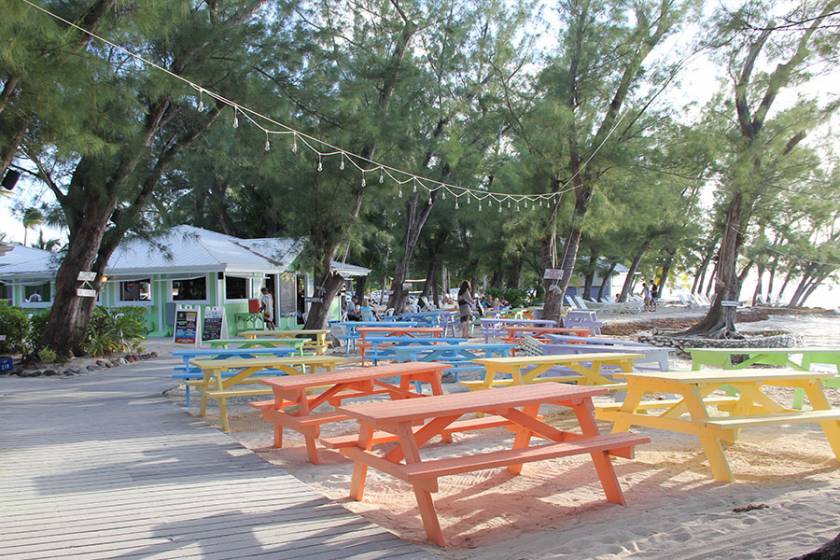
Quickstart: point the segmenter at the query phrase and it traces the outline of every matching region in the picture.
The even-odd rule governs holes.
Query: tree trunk
[[[411,261],[419,241],[422,230],[432,210],[436,194],[432,193],[427,201],[424,201],[421,209],[421,193],[415,193],[407,203],[406,208],[407,216],[403,244],[403,255],[395,265],[391,286],[391,294],[389,298],[388,307],[394,309],[395,314],[401,313],[405,309],[406,294],[403,288],[407,276]]]
[[[597,251],[593,248],[589,256],[589,263],[587,271],[584,277],[583,299],[590,300],[592,297],[592,289],[596,270],[597,256]]]
[[[732,199],[727,210],[726,220],[718,254],[715,281],[715,295],[713,303],[706,315],[701,321],[689,329],[684,333],[690,335],[702,335],[715,338],[727,338],[735,336],[737,332],[735,327],[736,307],[732,306],[722,306],[722,301],[737,301],[740,290],[740,284],[737,272],[737,258],[742,241],[742,237],[739,232],[742,224],[743,193],[737,191]]]
[[[764,268],[760,263],[757,267],[757,281],[752,300],[752,306],[756,306],[759,299],[762,295]]]
[[[600,301],[605,295],[604,293],[607,285],[609,285],[611,277],[618,263],[613,262],[610,266],[606,273],[602,278],[602,281],[597,294],[597,300]]]
[[[434,282],[434,275],[435,269],[434,262],[431,258],[427,266],[427,270],[423,288],[420,296],[428,297],[431,292],[431,287]]]
[[[666,254],[662,270],[661,275],[658,281],[658,296],[661,300],[663,296],[664,290],[668,282],[670,274],[676,254],[676,249],[665,249]]]
[[[436,262],[434,269],[434,273],[432,285],[433,295],[433,299],[435,307],[440,308],[441,304],[440,292],[439,287],[442,283],[436,279],[441,276],[441,267],[439,262]]]
[[[789,282],[792,278],[794,273],[795,268],[791,268],[787,273],[780,289],[777,298],[781,300]]]
[[[503,286],[503,279],[504,273],[501,269],[497,269],[493,271],[490,282],[490,286],[495,289],[501,289]]]
[[[619,299],[620,302],[626,302],[629,295],[630,295],[635,278],[637,269],[638,269],[640,262],[648,248],[650,244],[650,240],[646,240],[643,244],[632,260],[631,265],[626,276]]]
[[[716,261],[713,267],[711,274],[708,280],[708,283],[705,288],[704,293],[708,297],[715,286],[718,270],[718,264]]]
[[[360,276],[355,278],[354,282],[355,284],[355,294],[357,301],[362,302],[365,297],[366,289],[367,276]]]
[[[522,258],[518,256],[514,259],[512,264],[508,271],[506,283],[507,288],[514,289],[519,289],[521,280],[521,275],[523,263]]]

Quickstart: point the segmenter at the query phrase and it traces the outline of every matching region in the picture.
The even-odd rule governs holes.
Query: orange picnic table
[[[594,419],[592,397],[606,393],[606,389],[555,384],[541,384],[510,387],[497,390],[450,394],[406,401],[357,404],[339,407],[338,411],[359,421],[359,437],[322,438],[322,444],[336,449],[355,462],[349,497],[359,501],[363,499],[367,469],[371,467],[412,484],[427,537],[434,543],[444,547],[444,538],[430,493],[438,491],[438,477],[473,471],[506,467],[511,474],[519,474],[524,463],[580,454],[590,454],[608,502],[624,504],[624,497],[610,459],[611,454],[631,458],[633,446],[651,441],[647,436],[628,433],[601,434]],[[438,435],[447,443],[454,432],[493,428],[503,426],[515,434],[512,449],[465,455],[453,455],[441,459],[422,461],[419,448]],[[575,412],[581,431],[577,433],[561,430],[547,424],[537,416],[542,404],[567,406]],[[373,446],[390,442],[400,443],[386,452],[374,453]],[[473,413],[486,413],[491,415],[458,421],[463,415]],[[543,438],[549,443],[530,446],[531,437]]]
[[[365,360],[365,352],[371,346],[365,342],[366,336],[397,337],[443,337],[444,327],[426,327],[406,326],[404,327],[392,326],[386,327],[359,327],[356,330],[359,335],[359,341],[358,346],[363,364]]]
[[[347,420],[347,416],[339,411],[314,412],[322,404],[338,405],[345,399],[379,394],[388,395],[392,399],[404,399],[424,396],[411,390],[411,383],[422,382],[430,384],[432,394],[442,395],[441,375],[450,365],[436,362],[408,362],[374,367],[349,369],[302,376],[292,376],[261,380],[272,389],[274,399],[249,403],[261,412],[263,419],[274,424],[274,446],[280,449],[283,445],[283,428],[293,429],[304,435],[310,462],[316,465],[320,463],[315,442],[320,434],[320,426],[325,423]],[[391,382],[394,377],[400,378],[398,386]],[[324,389],[315,395],[315,389]]]
[[[551,334],[568,335],[587,337],[590,335],[590,329],[582,327],[553,327],[523,326],[511,326],[505,327],[507,334],[506,341],[511,342],[516,342],[516,339],[530,334],[533,338],[541,339],[547,335]]]

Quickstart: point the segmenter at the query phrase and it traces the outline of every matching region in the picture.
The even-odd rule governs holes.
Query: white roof
[[[346,263],[342,263],[337,261],[331,261],[331,267],[332,271],[337,273],[345,278],[352,277],[368,276],[372,270],[370,269],[359,266]]]
[[[286,271],[303,249],[304,240],[287,238],[243,239],[187,225],[172,227],[168,232],[150,240],[135,238],[123,242],[113,254],[106,269],[106,274],[113,276],[148,274],[198,272],[262,272],[273,273]],[[0,277],[19,277],[52,276],[59,264],[54,253],[28,248],[17,247],[5,257],[0,257]],[[19,249],[25,250],[14,256]]]

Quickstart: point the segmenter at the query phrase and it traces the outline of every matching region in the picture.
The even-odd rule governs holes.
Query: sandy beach
[[[713,558],[744,559],[789,558],[814,550],[840,532],[840,470],[818,424],[744,430],[739,441],[725,451],[736,479],[735,483],[715,483],[695,437],[634,427],[652,438],[651,444],[638,447],[635,460],[615,459],[615,464],[627,501],[626,507],[606,503],[588,455],[527,464],[519,477],[500,469],[444,477],[434,500],[449,546],[435,553],[451,559],[632,558]],[[270,462],[286,470],[322,494],[407,540],[423,543],[425,537],[411,486],[372,469],[369,473],[364,502],[347,499],[352,463],[335,452],[324,450],[320,467],[308,464],[300,435],[286,431],[286,449],[272,449],[271,428],[243,403],[236,404],[231,436]],[[820,317],[772,318],[771,325],[750,324],[751,329],[797,327],[813,344],[826,343],[820,338],[840,335],[840,319]],[[455,436],[455,443],[463,453],[509,448],[513,439],[508,431],[498,429]],[[571,430],[577,423],[563,409],[542,409],[550,424]],[[325,425],[323,435],[351,434],[358,430],[355,421]],[[423,448],[424,459],[441,455],[442,446],[436,443]],[[825,391],[834,406],[840,406],[840,391],[829,389]],[[780,389],[774,396],[787,403],[793,395]],[[687,362],[674,360],[673,368],[687,369]],[[446,384],[447,391],[460,390],[455,384]],[[601,431],[609,431],[609,423],[600,423]]]

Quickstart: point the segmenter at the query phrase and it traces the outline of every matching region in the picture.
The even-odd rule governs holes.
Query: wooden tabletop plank
[[[252,330],[239,332],[238,334],[242,336],[261,336],[274,338],[281,337],[284,335],[289,335],[293,337],[299,335],[314,335],[325,334],[329,331],[325,329],[286,329],[282,330]]]
[[[370,367],[364,367],[345,369],[338,371],[317,373],[310,375],[260,380],[266,385],[283,389],[302,389],[327,385],[360,381],[410,374],[417,374],[442,372],[449,368],[448,364],[433,362],[405,362],[407,363],[392,364]]]
[[[342,358],[330,356],[289,356],[287,357],[267,357],[236,359],[221,359],[217,360],[203,359],[196,359],[190,360],[191,364],[202,369],[225,368],[223,369],[253,367],[270,367],[280,365],[323,365],[332,364],[337,365],[346,361]]]
[[[403,327],[395,326],[386,326],[382,327],[360,327],[355,330],[360,333],[372,333],[395,332],[422,333],[434,333],[443,332],[443,327],[417,327],[407,326]]]
[[[609,390],[590,386],[582,387],[557,383],[543,383],[536,385],[524,385],[495,389],[491,391],[480,391],[464,393],[453,393],[416,399],[358,404],[339,407],[339,410],[364,422],[378,424],[452,415],[458,415],[485,410],[497,407],[504,408],[517,407],[540,403],[557,402],[570,402],[605,394]]]
[[[524,356],[493,358],[484,358],[473,360],[477,363],[484,365],[533,365],[575,363],[596,360],[639,359],[646,357],[642,354],[633,352],[622,353],[614,352],[602,352],[600,353],[568,354],[562,355]]]
[[[761,381],[798,380],[833,378],[835,374],[831,372],[804,371],[791,369],[761,369],[726,370],[708,369],[693,371],[672,371],[664,372],[656,371],[634,372],[617,372],[613,375],[618,377],[661,380],[685,383],[729,383]]]

